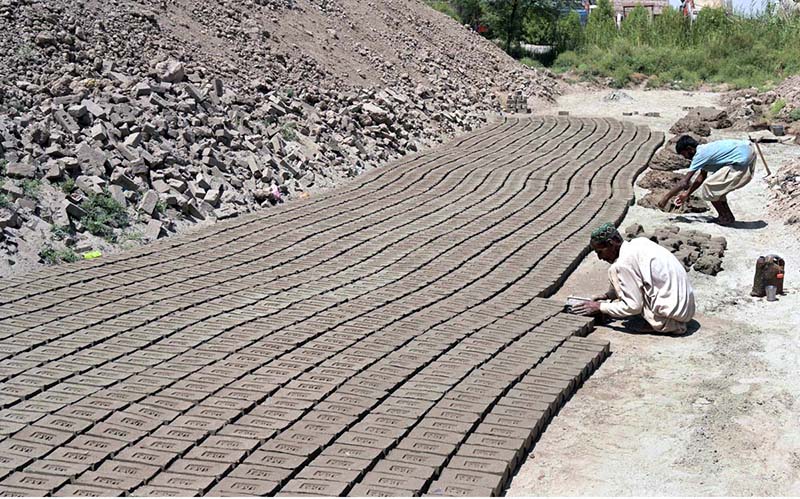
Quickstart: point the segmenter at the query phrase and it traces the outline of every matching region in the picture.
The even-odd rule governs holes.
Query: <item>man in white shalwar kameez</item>
[[[695,303],[693,289],[683,266],[670,251],[646,238],[637,238],[625,242],[613,224],[605,224],[592,233],[591,246],[600,259],[612,264],[607,271],[611,285],[606,294],[596,296],[590,301],[574,308],[577,313],[591,314],[600,312],[614,318],[625,318],[641,315],[655,332],[680,334],[686,333],[686,324],[693,319],[695,311]]]

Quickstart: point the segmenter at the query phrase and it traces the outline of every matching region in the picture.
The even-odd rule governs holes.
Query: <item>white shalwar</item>
[[[646,238],[637,238],[622,243],[618,259],[609,267],[608,274],[617,298],[609,302],[601,302],[600,311],[615,318],[631,317],[640,314],[656,331],[682,333],[686,332],[686,324],[693,318],[695,311],[695,303],[693,289],[683,266],[670,251]]]

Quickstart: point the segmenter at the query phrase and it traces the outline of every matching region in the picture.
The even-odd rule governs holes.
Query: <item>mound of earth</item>
[[[787,78],[779,85],[775,89],[763,92],[755,88],[745,89],[728,93],[722,98],[735,129],[753,131],[767,128],[771,122],[784,123],[789,124],[791,128],[788,132],[796,135],[800,134],[800,128],[797,124],[800,113],[800,75]]]
[[[219,219],[270,206],[298,194],[304,195],[481,125],[498,110],[503,96],[514,91],[530,101],[553,99],[556,81],[548,72],[523,67],[479,35],[416,0],[359,1],[355,0],[201,0],[37,1],[9,0],[0,4],[4,28],[0,33],[0,177],[5,240],[15,243],[0,262],[0,276],[36,260],[36,246],[51,245],[58,249],[112,251],[122,240],[137,241],[167,236],[196,221]],[[108,210],[93,218],[94,205]]]
[[[625,235],[628,240],[637,237],[646,237],[671,251],[687,270],[693,269],[698,272],[713,276],[717,275],[722,269],[722,259],[728,243],[724,237],[713,237],[709,234],[694,230],[682,230],[676,226],[665,226],[656,228],[652,233],[647,233],[641,225],[633,224],[625,229]]]
[[[650,191],[644,196],[637,200],[637,204],[645,208],[660,210],[658,204],[665,194],[681,180],[685,176],[678,173],[648,169],[644,175],[638,180],[637,185]],[[678,207],[671,203],[667,205],[666,210],[671,213],[700,213],[708,211],[708,204],[692,195],[687,203]]]

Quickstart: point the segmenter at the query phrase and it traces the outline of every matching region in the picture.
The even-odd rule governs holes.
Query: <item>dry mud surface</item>
[[[628,334],[617,329],[599,328],[590,336],[612,341],[612,354],[552,422],[508,489],[509,495],[800,495],[800,405],[800,372],[797,368],[800,357],[800,303],[796,269],[800,268],[800,243],[787,226],[769,214],[765,171],[759,164],[754,182],[730,196],[730,204],[741,223],[729,229],[706,223],[708,213],[680,217],[633,206],[621,226],[639,222],[648,229],[669,223],[726,237],[728,244],[722,271],[717,277],[690,274],[698,297],[698,328],[690,336],[678,338]],[[623,111],[659,111],[662,118],[630,117],[657,130],[665,130],[685,113],[681,106],[716,104],[716,95],[703,93],[627,91],[635,100],[628,103],[604,103],[603,93],[575,94],[560,98],[557,109],[570,111],[572,116],[606,116],[620,118]],[[749,296],[756,257],[776,251],[787,260],[787,294],[772,304]],[[586,295],[606,287],[606,265],[589,255],[556,296]],[[773,172],[800,153],[798,146],[764,144],[762,148]],[[744,132],[715,131],[711,138],[744,137]],[[637,187],[637,197],[645,192]]]

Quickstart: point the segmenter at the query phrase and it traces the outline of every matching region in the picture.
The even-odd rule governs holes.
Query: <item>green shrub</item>
[[[37,179],[25,179],[20,182],[20,186],[23,192],[26,197],[33,198],[37,197],[40,191],[41,187],[41,181]]]
[[[51,265],[61,263],[71,263],[80,260],[80,256],[70,249],[69,248],[60,250],[56,249],[49,245],[46,245],[39,251],[38,256],[43,263]]]
[[[791,121],[800,121],[800,108],[795,108],[788,113],[788,116]]]
[[[449,1],[445,0],[427,0],[426,3],[432,8],[454,19],[460,23],[462,22],[459,15],[454,7]]]
[[[113,242],[115,239],[113,228],[124,228],[129,226],[130,222],[128,214],[125,208],[105,192],[101,194],[90,195],[81,205],[82,209],[86,211],[86,215],[81,220],[82,223],[90,233]]]
[[[75,190],[76,186],[75,180],[69,177],[67,177],[65,181],[61,184],[61,189],[65,194],[69,194],[73,192]]]
[[[528,57],[524,57],[518,61],[520,62],[520,63],[528,67],[537,68],[545,67],[544,66],[541,62],[533,58]]]
[[[7,168],[8,161],[4,159],[0,159],[0,176],[1,176],[5,175],[6,171],[6,166]]]
[[[296,122],[290,121],[283,124],[280,131],[281,135],[284,139],[288,141],[292,141],[297,138],[296,129]]]
[[[772,117],[776,116],[786,107],[786,101],[783,99],[778,99],[770,106],[769,113]]]
[[[0,208],[10,208],[12,205],[11,201],[8,198],[4,193],[0,193]]]
[[[65,239],[69,236],[75,234],[75,230],[71,225],[67,224],[68,225],[53,225],[51,228],[51,232],[56,240],[61,240]]]

